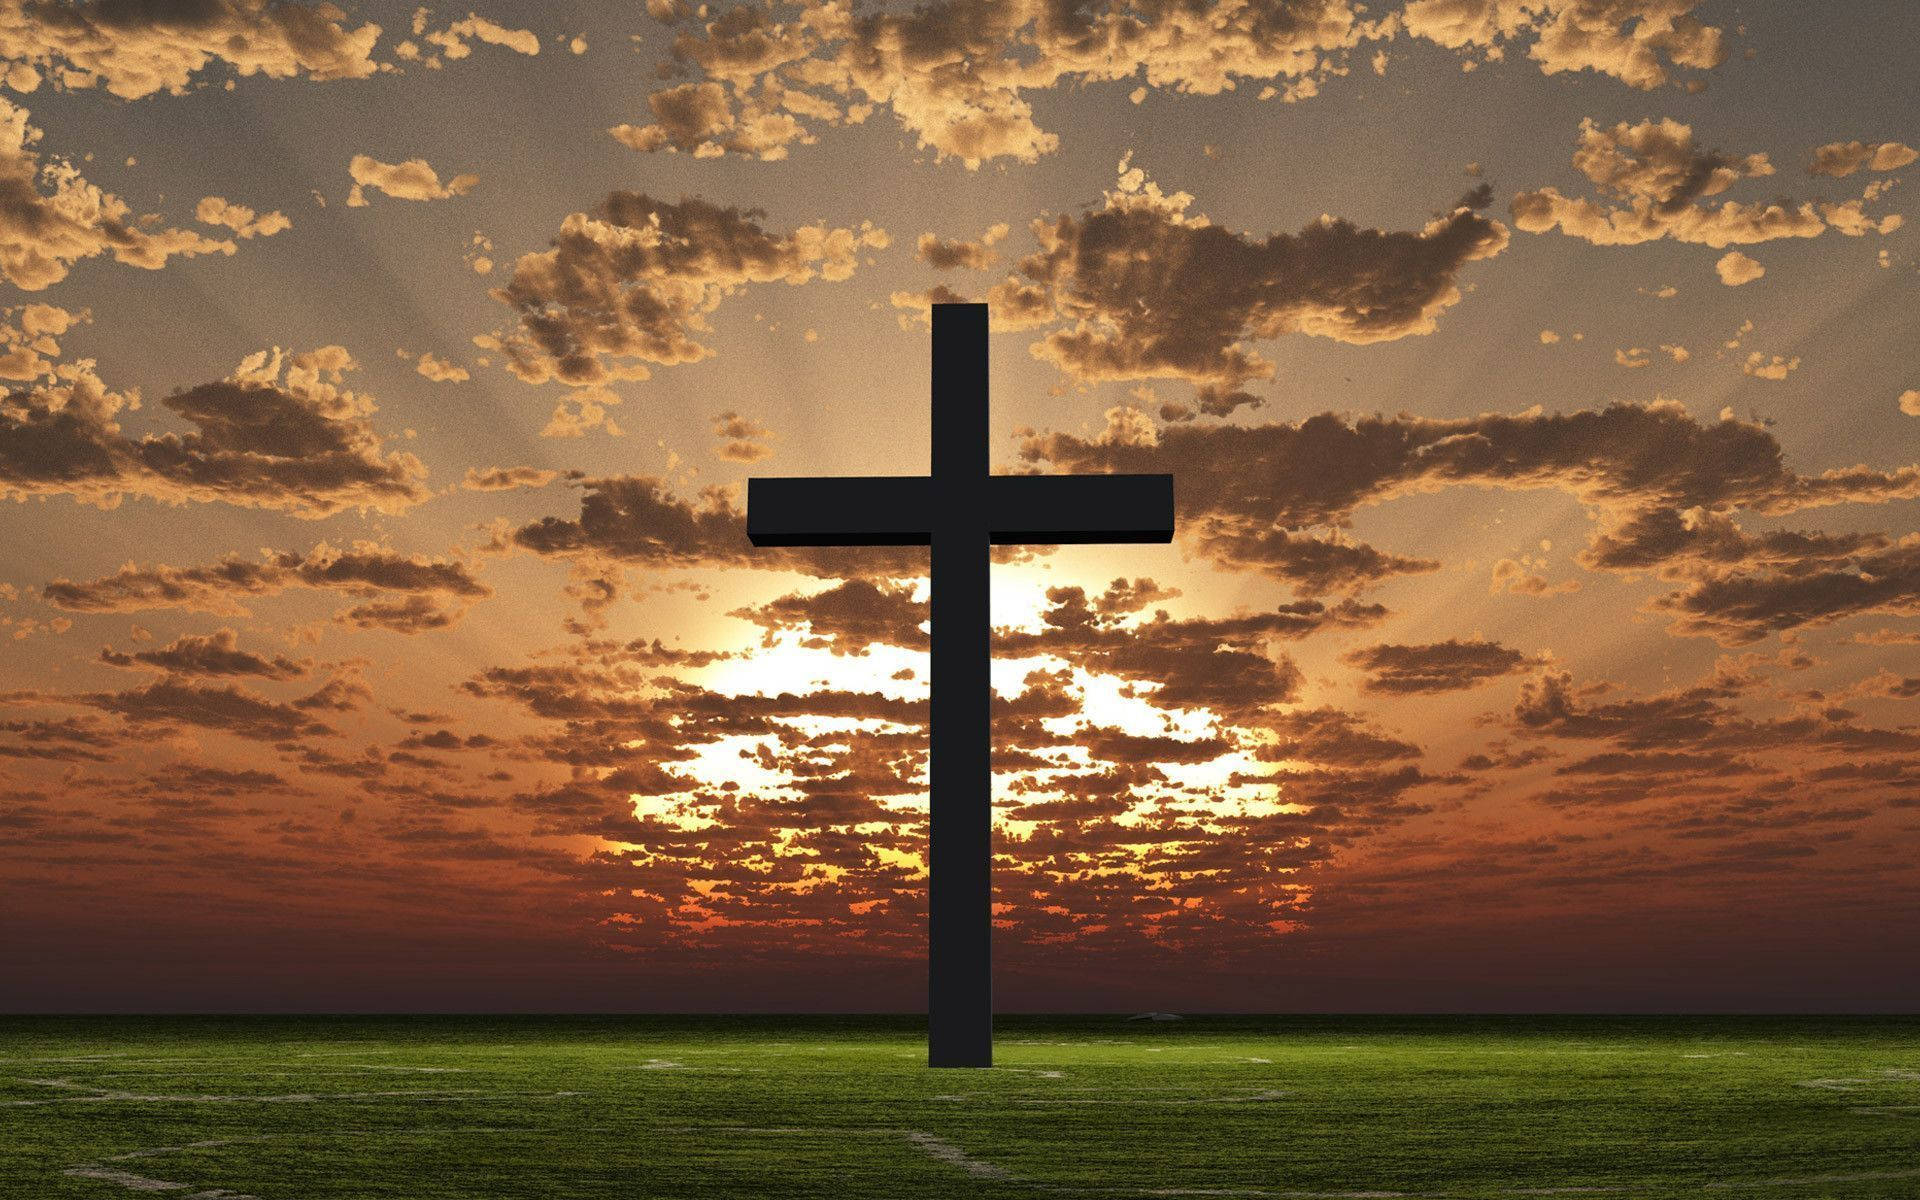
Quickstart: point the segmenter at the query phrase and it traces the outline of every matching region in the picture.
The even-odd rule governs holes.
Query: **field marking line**
[[[1726,1051],[1724,1052],[1700,1053],[1687,1053],[1680,1056],[1685,1059],[1709,1059],[1721,1057],[1746,1057],[1750,1055],[1745,1051]]]
[[[422,1074],[468,1073],[470,1068],[437,1066],[411,1066],[392,1064],[341,1064],[340,1068],[331,1073],[368,1072],[414,1073]]]
[[[271,1140],[272,1135],[251,1137],[214,1139],[173,1146],[146,1148],[104,1157],[97,1163],[84,1164],[63,1170],[64,1176],[110,1183],[125,1190],[140,1192],[188,1192],[193,1185],[149,1177],[105,1164],[136,1161],[190,1150],[222,1147],[247,1142]],[[254,1196],[219,1188],[192,1191],[178,1200],[259,1200]]]
[[[1230,1093],[1207,1096],[1164,1097],[1153,1095],[1136,1095],[1130,1098],[1110,1098],[1116,1093],[1194,1092],[1188,1085],[1114,1085],[1065,1087],[1044,1092],[1012,1093],[991,1093],[979,1091],[933,1094],[927,1100],[951,1103],[965,1103],[982,1096],[1008,1104],[1032,1106],[1077,1106],[1094,1105],[1147,1107],[1222,1106],[1270,1102],[1292,1096],[1292,1090],[1239,1088]],[[1094,1093],[1088,1097],[1073,1093]]]
[[[411,1089],[322,1093],[252,1094],[148,1094],[103,1088],[64,1079],[16,1078],[15,1082],[92,1094],[59,1096],[45,1099],[12,1099],[0,1101],[0,1107],[36,1107],[67,1103],[291,1104],[339,1101],[398,1099],[425,1102],[451,1102],[476,1099],[525,1100],[570,1098],[587,1094],[579,1091],[561,1091],[549,1093],[517,1092],[490,1092],[479,1089],[432,1090]]]
[[[1422,1194],[1380,1190],[1350,1191],[1280,1190],[1247,1188],[1164,1188],[1160,1189],[1141,1189],[1130,1194],[1153,1197],[1184,1197],[1251,1198],[1255,1200],[1405,1200]],[[1113,1195],[1116,1189],[1073,1189]]]
[[[1817,1184],[1888,1181],[1920,1178],[1920,1169],[1904,1169],[1900,1170],[1832,1173],[1815,1176],[1742,1181],[1712,1182],[1700,1186],[1707,1190],[1736,1190],[1802,1186]]]
[[[148,1192],[185,1192],[191,1185],[141,1176],[132,1172],[104,1167],[76,1167],[62,1172],[67,1176],[111,1183],[126,1190]],[[256,1197],[223,1189],[191,1191],[180,1200],[260,1200]]]
[[[250,1080],[269,1079],[308,1079],[335,1076],[351,1077],[387,1073],[467,1073],[467,1068],[417,1068],[360,1066],[331,1069],[252,1070],[228,1072],[185,1071],[118,1071],[93,1074],[89,1078],[95,1081],[136,1079],[141,1080],[198,1079],[214,1073],[238,1075]]]
[[[1052,1097],[1016,1098],[1013,1103],[1025,1105],[1050,1105],[1055,1106],[1078,1105],[1127,1106],[1137,1107],[1156,1106],[1182,1107],[1191,1106],[1221,1106],[1270,1102],[1291,1096],[1291,1091],[1276,1089],[1262,1089],[1245,1095],[1231,1096],[1172,1098],[1145,1097],[1110,1099],[1096,1098]]]
[[[971,1155],[955,1144],[928,1132],[908,1129],[905,1133],[906,1139],[937,1160],[958,1168],[977,1178],[1008,1182],[1017,1182],[1017,1177],[1002,1167]]]
[[[1810,1080],[1796,1081],[1794,1086],[1841,1092],[1859,1091],[1877,1084],[1889,1083],[1920,1082],[1920,1070],[1908,1068],[1883,1068],[1873,1075],[1849,1077],[1833,1077]]]
[[[667,1071],[691,1074],[727,1074],[766,1073],[770,1068],[695,1064],[691,1065],[675,1060],[650,1058],[640,1064],[625,1064],[615,1069],[626,1070]]]
[[[900,1138],[935,1160],[956,1168],[976,1178],[1011,1183],[1029,1183],[1005,1168],[969,1153],[963,1148],[949,1140],[927,1131],[908,1128],[877,1126],[847,1127],[821,1126],[723,1126],[670,1126],[668,1132],[722,1132],[734,1134],[863,1136],[881,1138]],[[1045,1184],[1030,1184],[1049,1191]]]

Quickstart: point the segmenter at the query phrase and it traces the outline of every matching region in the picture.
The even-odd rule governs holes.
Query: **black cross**
[[[929,952],[929,1065],[936,1067],[987,1067],[992,1061],[991,951],[991,732],[989,544],[1169,543],[1174,529],[1172,475],[994,476],[989,473],[988,309],[985,304],[935,304],[932,313],[932,476],[753,478],[748,483],[748,536],[756,546],[931,545]]]

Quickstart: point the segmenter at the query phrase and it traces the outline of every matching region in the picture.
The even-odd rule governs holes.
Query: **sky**
[[[489,5],[484,11],[225,0],[0,2],[0,617],[0,1011],[897,1011],[925,1004],[926,552],[912,548],[753,549],[743,535],[748,476],[925,472],[930,304],[990,304],[995,472],[1172,472],[1179,528],[1172,545],[1004,549],[994,565],[996,1004],[1005,1011],[1912,1011],[1920,983],[1920,240],[1901,216],[1920,141],[1920,6],[1663,0],[1027,0]]]

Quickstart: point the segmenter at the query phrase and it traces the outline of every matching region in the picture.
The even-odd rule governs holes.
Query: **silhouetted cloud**
[[[530,488],[543,488],[560,476],[560,471],[522,466],[511,467],[469,468],[462,482],[462,488],[475,491],[505,491],[523,487]]]
[[[256,676],[276,680],[287,680],[306,674],[311,667],[310,663],[298,662],[279,656],[270,659],[239,648],[237,633],[231,629],[222,629],[208,635],[184,635],[163,648],[126,653],[107,648],[101,651],[101,661],[116,666],[149,668],[187,676]]]
[[[1311,589],[1320,584],[1355,586],[1422,565],[1382,554],[1343,556],[1361,569],[1318,577],[1313,567],[1327,553],[1307,530],[1344,527],[1359,508],[1394,498],[1458,485],[1560,489],[1593,508],[1602,521],[1585,563],[1599,569],[1643,570],[1683,566],[1687,555],[1710,554],[1720,563],[1784,554],[1792,559],[1830,556],[1835,546],[1822,536],[1779,532],[1748,541],[1723,514],[1739,509],[1771,517],[1836,504],[1874,504],[1920,496],[1920,465],[1881,470],[1862,466],[1803,476],[1787,467],[1778,441],[1761,425],[1732,420],[1700,424],[1679,405],[1659,403],[1560,413],[1531,412],[1457,419],[1315,416],[1296,422],[1257,426],[1173,424],[1146,440],[1114,435],[1032,434],[1021,450],[1026,460],[1062,472],[1175,472],[1182,539],[1228,568],[1260,570]],[[1869,544],[1842,538],[1841,549]]]
[[[1460,690],[1528,668],[1529,657],[1509,647],[1479,639],[1450,640],[1424,645],[1383,643],[1349,652],[1342,660],[1370,674],[1362,686],[1365,691],[1384,694],[1416,694]]]
[[[780,630],[805,630],[807,635],[800,640],[802,646],[827,649],[837,654],[863,654],[875,643],[925,650],[929,645],[927,633],[919,627],[929,619],[926,603],[914,599],[913,585],[852,579],[816,593],[787,595],[760,606],[733,613],[768,629],[768,642]]]
[[[509,538],[514,545],[544,555],[599,558],[630,565],[685,568],[727,566],[798,571],[824,577],[898,577],[923,573],[927,555],[923,548],[872,547],[756,548],[746,538],[745,515],[724,489],[705,489],[697,503],[677,498],[660,479],[651,478],[584,479],[579,517],[575,521],[551,516],[513,530]]]
[[[219,501],[318,519],[350,507],[395,512],[425,500],[425,466],[410,452],[388,452],[371,422],[373,398],[342,388],[343,374],[357,366],[344,348],[329,346],[292,357],[277,349],[252,355],[228,378],[164,396],[160,405],[195,428],[193,432],[125,436],[118,420],[130,406],[130,395],[108,390],[85,362],[63,372],[58,382],[33,385],[0,398],[0,496],[68,495],[104,508],[130,495],[171,503]]]
[[[384,593],[411,593],[426,601],[470,602],[492,594],[463,562],[400,554],[372,543],[359,543],[345,550],[322,542],[307,552],[284,551],[264,553],[258,561],[232,556],[206,566],[179,567],[162,564],[144,567],[130,564],[111,575],[87,581],[55,580],[42,587],[46,602],[69,611],[102,613],[178,608],[229,614],[245,614],[244,601],[251,597],[273,595],[290,588],[331,589],[370,600]]]
[[[233,685],[208,686],[175,679],[163,679],[140,688],[116,693],[98,693],[75,698],[79,701],[118,715],[134,725],[190,726],[230,733],[249,740],[268,741],[331,735],[336,731],[296,706],[272,700]]]
[[[917,241],[915,257],[936,269],[960,269],[983,270],[993,265],[998,257],[992,246],[1007,236],[1010,227],[1002,222],[991,227],[977,240],[945,240],[932,233],[923,233]]]

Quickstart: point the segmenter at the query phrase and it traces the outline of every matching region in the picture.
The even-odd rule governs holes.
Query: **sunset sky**
[[[996,472],[1173,472],[1180,528],[1173,545],[1020,551],[994,567],[999,1007],[1009,1010],[1904,1009],[1920,995],[1920,225],[1902,222],[1920,143],[1920,5],[1659,0],[934,0],[927,4],[510,4],[477,11],[228,0],[0,4],[0,578],[0,1010],[892,1010],[924,1004],[925,551],[753,549],[743,535],[748,475],[919,474],[928,466],[927,311],[943,298],[991,304]]]

